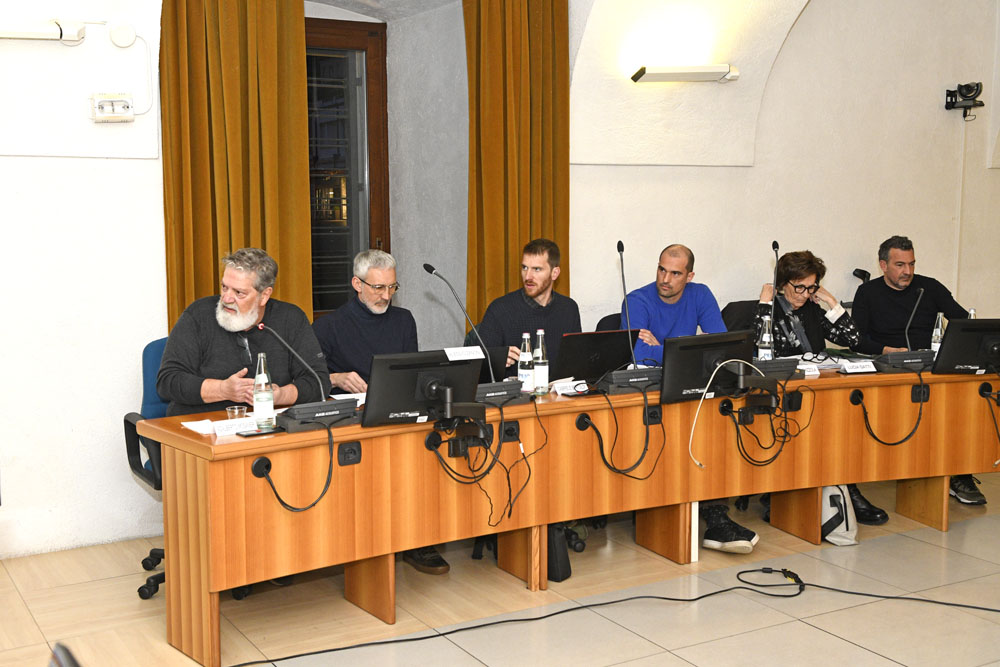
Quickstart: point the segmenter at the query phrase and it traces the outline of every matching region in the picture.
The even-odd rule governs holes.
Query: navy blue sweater
[[[333,312],[314,321],[313,328],[326,359],[327,367],[330,373],[356,372],[365,382],[369,382],[372,359],[375,354],[384,354],[417,351],[418,346],[415,320],[409,310],[390,305],[384,314],[378,315],[373,313],[355,297]]]

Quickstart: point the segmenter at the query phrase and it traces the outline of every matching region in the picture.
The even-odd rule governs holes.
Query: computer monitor
[[[474,402],[482,358],[450,360],[444,349],[409,353],[381,354],[373,357],[362,421],[363,427],[434,420],[444,417],[447,403]]]
[[[997,373],[1000,369],[1000,319],[955,319],[950,320],[932,369],[932,373],[939,374],[949,373],[970,374]]]
[[[741,331],[670,338],[663,340],[663,360],[660,402],[665,404],[700,398],[717,366],[724,361],[736,358],[750,363],[754,348],[754,333],[751,329]],[[708,392],[732,394],[738,388],[740,376],[746,373],[747,367],[742,364],[728,364],[715,375]]]

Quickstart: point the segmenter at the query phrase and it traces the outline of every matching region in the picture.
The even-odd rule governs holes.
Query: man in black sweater
[[[391,305],[391,300],[400,287],[396,277],[396,260],[389,254],[381,250],[371,249],[360,252],[354,259],[352,285],[357,295],[335,311],[317,320],[313,327],[326,358],[331,384],[351,393],[367,392],[373,355],[418,351],[418,346],[415,320],[409,310]],[[403,559],[418,570],[430,574],[444,574],[451,568],[433,545],[403,552]]]
[[[868,354],[879,354],[907,350],[906,326],[912,312],[913,316],[909,328],[909,342],[912,349],[929,349],[936,315],[940,311],[949,319],[965,319],[969,314],[953,297],[948,289],[935,279],[915,274],[915,255],[912,241],[904,236],[892,236],[881,244],[878,251],[879,265],[884,277],[860,285],[855,294],[852,312],[853,318],[862,335],[861,340],[853,349]],[[972,475],[956,475],[951,478],[950,494],[964,504],[982,505],[987,501],[979,490]],[[922,288],[923,292],[918,306],[917,300]]]
[[[392,256],[380,250],[365,250],[355,257],[352,285],[357,295],[335,311],[317,320],[313,327],[326,359],[330,380],[333,386],[351,393],[366,392],[373,355],[417,351],[418,345],[415,320],[409,310],[392,305],[391,300],[400,287],[396,279],[396,262]]]
[[[205,297],[195,301],[186,308],[169,334],[157,379],[157,392],[170,403],[166,414],[175,415],[220,410],[230,405],[253,404],[253,387],[257,353],[266,352],[271,381],[275,385],[274,406],[321,400],[330,391],[322,353],[304,312],[295,305],[271,299],[278,266],[262,249],[244,248],[224,257],[220,296]],[[257,329],[261,322],[277,332],[318,372],[322,391],[313,373],[299,362],[270,331]]]
[[[479,328],[484,343],[487,347],[508,346],[507,366],[509,375],[515,375],[522,333],[528,332],[534,342],[537,329],[544,329],[550,367],[555,368],[562,335],[581,332],[579,309],[575,301],[554,291],[553,286],[560,273],[560,252],[556,243],[547,239],[534,239],[523,248],[521,272],[523,287],[493,300],[488,307]]]

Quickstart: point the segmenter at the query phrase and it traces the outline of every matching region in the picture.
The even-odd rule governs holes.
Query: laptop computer
[[[560,342],[559,353],[550,375],[551,380],[570,377],[591,383],[595,382],[609,371],[625,367],[632,362],[632,352],[639,335],[639,329],[633,329],[629,331],[621,330],[588,332],[564,334]]]

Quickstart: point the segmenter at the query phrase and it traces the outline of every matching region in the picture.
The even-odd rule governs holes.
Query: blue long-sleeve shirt
[[[692,282],[687,284],[679,300],[673,304],[664,303],[659,297],[655,281],[631,292],[627,295],[631,329],[648,329],[660,341],[666,338],[694,335],[700,326],[703,333],[721,333],[727,331],[717,302],[707,285]],[[639,339],[635,348],[635,356],[638,364],[654,362],[657,366],[662,364],[662,345],[652,346]],[[626,326],[625,306],[623,302],[622,313],[622,327]]]

